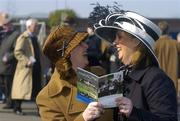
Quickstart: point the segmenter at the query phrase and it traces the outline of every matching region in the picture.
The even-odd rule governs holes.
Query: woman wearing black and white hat
[[[159,68],[159,64],[156,57],[154,53],[154,46],[155,42],[159,37],[161,33],[160,29],[156,25],[146,18],[134,12],[128,11],[120,11],[122,12],[109,14],[105,19],[99,21],[99,23],[95,24],[95,33],[101,38],[109,41],[114,44],[117,49],[119,58],[122,62],[129,70],[124,81],[124,97],[120,97],[116,99],[117,107],[114,111],[114,120],[119,121],[128,119],[128,121],[177,121],[177,105],[176,94],[174,86],[172,80]]]

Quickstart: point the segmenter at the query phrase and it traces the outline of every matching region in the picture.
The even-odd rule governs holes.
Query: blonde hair
[[[135,52],[134,52],[132,56],[131,63],[135,68],[139,66],[139,65],[143,60],[143,63],[146,65],[144,66],[149,65],[153,63],[151,58],[150,54],[145,46],[142,42],[140,42],[137,47]],[[139,41],[136,37],[135,39],[137,39]]]

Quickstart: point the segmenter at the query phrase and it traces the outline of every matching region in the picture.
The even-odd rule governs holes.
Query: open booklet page
[[[93,101],[98,101],[106,108],[116,107],[115,99],[118,97],[124,96],[123,95],[123,89],[122,84],[123,80],[123,76],[124,70],[113,73],[101,76],[100,77],[92,73],[81,68],[78,68],[77,73],[78,78],[77,87],[78,90],[77,99],[83,102],[88,103],[92,102]]]

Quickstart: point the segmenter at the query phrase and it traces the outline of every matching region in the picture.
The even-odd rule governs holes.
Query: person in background
[[[9,20],[10,21],[11,18],[9,16],[6,12],[0,11],[0,46],[1,44],[1,43],[6,34],[6,30],[8,30],[3,28],[5,27],[3,27],[6,22],[7,24]]]
[[[92,66],[99,66],[101,65],[101,61],[103,53],[102,54],[101,47],[101,39],[99,38],[94,34],[93,25],[89,25],[87,28],[87,31],[89,35],[86,41],[86,42],[88,46],[87,53],[88,53],[88,57],[89,65]]]
[[[89,35],[86,41],[87,45],[88,43],[88,48],[87,52],[88,54],[89,66],[99,66],[103,67],[106,71],[106,73],[109,73],[110,71],[110,59],[109,61],[110,55],[109,51],[110,45],[110,43],[106,41],[104,41],[97,37],[94,32],[94,25],[95,23],[109,14],[109,9],[104,6],[99,5],[98,3],[94,5],[96,5],[90,13],[88,18],[88,22],[86,30],[87,31]]]
[[[109,53],[110,44],[108,42],[104,41],[103,41],[94,34],[94,32],[93,23],[89,23],[88,27],[87,28],[87,32],[89,35],[87,39],[86,38],[86,42],[88,46],[87,52],[88,54],[89,66],[99,66],[103,67],[106,71],[106,73],[109,73],[110,72],[109,61],[109,55],[108,51]]]
[[[9,15],[6,13],[4,13],[4,22],[2,27],[3,27],[4,34],[5,34],[0,47],[0,79],[3,83],[4,85],[4,89],[5,99],[6,105],[2,108],[7,109],[13,108],[13,103],[11,99],[11,93],[12,83],[16,66],[17,61],[14,56],[14,51],[16,40],[20,33],[19,31],[15,29],[11,23],[11,21]]]
[[[114,109],[114,121],[177,121],[177,106],[176,93],[174,85],[172,81],[159,67],[158,61],[153,50],[155,42],[159,37],[161,33],[160,29],[153,23],[150,20],[139,14],[131,11],[125,11],[121,10],[121,11],[114,13],[109,14],[106,18],[101,20],[96,24],[95,29],[95,34],[102,39],[110,41],[117,48],[118,52],[118,57],[124,65],[126,71],[123,83],[123,97],[118,97],[116,100],[117,108]]]
[[[180,51],[180,44],[177,43],[177,41],[172,39],[168,34],[169,30],[169,26],[167,22],[165,21],[160,21],[158,24],[158,25],[162,32],[162,34],[158,40],[156,41],[155,48],[155,53],[158,59],[160,66],[161,69],[173,80],[176,90],[177,92],[178,90],[178,68],[179,70],[178,63],[178,55]]]
[[[36,97],[41,88],[41,76],[40,55],[39,46],[37,40],[37,38],[35,34],[37,30],[37,20],[35,19],[28,19],[26,22],[26,28],[27,30],[18,37],[14,51],[15,58],[18,60],[17,65],[13,81],[12,92],[12,98],[14,101],[14,112],[19,115],[23,115],[24,114],[22,111],[21,105],[23,100],[28,100],[33,99],[33,101]]]
[[[0,12],[0,45],[1,47],[1,43],[4,37],[5,33],[3,28],[4,18],[3,16],[4,12]],[[0,103],[5,103],[5,94],[3,93],[5,89],[4,88],[4,84],[2,80],[0,78]]]
[[[178,53],[178,87],[177,85],[178,89],[177,88],[178,92],[177,95],[180,96],[180,53]],[[180,31],[177,35],[177,43],[180,44]]]
[[[180,31],[177,35],[177,42],[179,42],[180,44]]]
[[[64,26],[59,26],[51,32],[47,39],[43,48],[44,53],[51,61],[55,65],[55,69],[53,74],[49,82],[40,92],[37,97],[36,102],[39,108],[39,111],[42,121],[91,121],[95,120],[100,121],[112,121],[112,109],[104,110],[102,105],[98,102],[92,102],[88,104],[81,102],[76,99],[77,89],[76,85],[77,79],[76,71],[78,67],[85,68],[88,66],[87,51],[88,45],[84,42],[89,35],[85,32],[78,32],[71,27],[67,25],[62,25]],[[99,73],[102,71],[96,71]]]

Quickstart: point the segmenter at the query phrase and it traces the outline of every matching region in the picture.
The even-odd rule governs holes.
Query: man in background
[[[177,42],[179,42],[180,44],[180,31],[177,35]]]
[[[3,87],[4,87],[3,92],[5,95],[5,99],[6,105],[2,108],[7,109],[9,109],[13,107],[13,103],[11,99],[11,91],[13,78],[16,67],[16,64],[17,62],[14,56],[14,53],[13,53],[15,46],[17,37],[19,36],[19,32],[15,29],[11,23],[9,15],[6,13],[2,13],[3,21],[2,30],[4,33],[3,32],[3,37],[1,42],[0,51],[0,80],[2,81]]]
[[[18,37],[15,48],[14,53],[17,60],[17,65],[13,81],[12,92],[12,98],[14,101],[14,112],[19,115],[23,115],[24,114],[22,111],[21,105],[23,100],[28,100],[35,99],[37,95],[41,88],[41,75],[40,56],[40,50],[36,35],[37,25],[37,20],[35,19],[28,19],[26,23],[26,28],[27,30]]]

